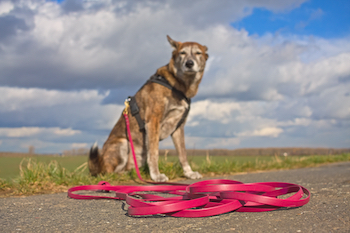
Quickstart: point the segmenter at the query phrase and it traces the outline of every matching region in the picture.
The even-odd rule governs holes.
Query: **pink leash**
[[[125,120],[136,171],[139,179],[144,182],[158,185],[138,186],[113,186],[106,182],[102,181],[97,185],[89,185],[73,187],[68,190],[68,197],[76,199],[108,199],[125,200],[129,206],[128,211],[128,215],[150,215],[163,214],[175,217],[205,217],[222,214],[233,211],[242,212],[259,212],[276,210],[283,207],[299,207],[308,203],[310,199],[310,192],[305,188],[299,185],[290,183],[276,182],[249,183],[245,184],[241,182],[233,180],[216,179],[197,182],[189,185],[169,182],[149,182],[142,179],[138,168],[132,139],[130,131],[130,127],[127,110],[128,104],[123,113]],[[78,191],[115,191],[116,197],[84,195],[72,193]],[[144,192],[154,192],[166,194],[167,197],[146,193]],[[278,197],[284,195],[294,193],[294,194],[284,199]]]

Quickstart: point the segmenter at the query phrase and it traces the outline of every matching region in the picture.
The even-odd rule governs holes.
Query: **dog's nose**
[[[194,62],[192,60],[188,60],[185,65],[187,68],[192,68],[194,66]]]

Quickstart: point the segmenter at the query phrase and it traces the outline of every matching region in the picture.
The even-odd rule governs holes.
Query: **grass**
[[[21,156],[16,157],[14,156],[0,156],[0,178],[6,179],[9,180],[14,178],[19,175],[20,171],[20,167],[19,165],[24,158],[29,159],[29,158],[33,160],[34,161],[42,162],[46,164],[48,164],[53,160],[57,161],[60,165],[69,171],[73,171],[79,166],[85,162],[87,161],[87,156],[70,156],[64,157],[58,156],[36,155],[34,156],[27,157]]]
[[[0,181],[0,196],[28,195],[46,193],[64,192],[70,187],[79,185],[96,184],[102,180],[109,182],[114,185],[120,184],[133,183],[137,180],[135,169],[122,174],[109,174],[93,177],[88,174],[86,158],[82,156],[62,157],[36,156],[28,158],[8,158],[0,157],[0,170],[2,173]],[[346,154],[321,156],[291,156],[287,157],[267,156],[191,156],[189,160],[193,170],[199,171],[205,176],[228,175],[243,172],[248,172],[298,168],[319,166],[317,165],[335,162],[350,161],[350,153]],[[182,169],[176,156],[168,156],[167,158],[161,157],[159,163],[160,171],[164,173],[172,180],[184,178],[182,173]],[[148,168],[145,167],[141,169],[141,174],[144,179],[149,179]],[[15,165],[17,160],[18,173],[15,177],[10,167]],[[12,161],[4,165],[4,161]]]

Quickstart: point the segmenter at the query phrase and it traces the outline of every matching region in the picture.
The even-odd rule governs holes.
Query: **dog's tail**
[[[88,165],[90,173],[93,176],[97,176],[101,171],[100,160],[100,156],[98,146],[96,141],[93,146],[92,146],[90,150],[89,155]]]

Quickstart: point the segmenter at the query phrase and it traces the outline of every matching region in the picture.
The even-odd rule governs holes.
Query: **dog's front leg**
[[[172,135],[172,139],[178,154],[180,162],[182,166],[185,177],[192,179],[197,179],[202,178],[202,175],[198,172],[194,172],[190,166],[187,159],[187,155],[185,146],[184,133],[184,124],[176,130]]]
[[[159,135],[160,125],[159,120],[155,117],[153,117],[146,125],[146,131],[147,153],[147,161],[150,173],[151,179],[157,182],[165,182],[169,180],[167,176],[165,174],[161,174],[159,170],[158,164],[159,154]]]

